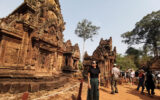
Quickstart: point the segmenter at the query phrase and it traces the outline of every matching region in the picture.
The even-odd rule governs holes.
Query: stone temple
[[[93,53],[92,56],[89,56],[86,51],[86,54],[85,52],[84,59],[84,74],[87,74],[87,69],[88,71],[89,66],[91,66],[92,61],[95,60],[97,62],[101,72],[101,78],[102,82],[100,83],[105,84],[106,84],[107,80],[109,83],[109,80],[111,76],[111,70],[113,66],[113,65],[116,61],[116,47],[114,47],[113,51],[112,48],[112,38],[110,37],[111,38],[107,40],[107,39],[105,40],[101,39],[99,45]]]
[[[80,53],[78,44],[72,46],[70,40],[64,42],[63,36],[63,32],[65,28],[65,23],[62,16],[60,7],[59,0],[24,0],[24,2],[16,9],[5,18],[0,19],[0,89],[1,87],[0,93],[10,92],[13,93],[28,91],[32,92],[41,90],[46,89],[58,88],[58,85],[62,85],[59,83],[64,83],[68,81],[67,78],[61,79],[62,74],[62,70],[68,70],[70,71],[77,70],[80,56]]]

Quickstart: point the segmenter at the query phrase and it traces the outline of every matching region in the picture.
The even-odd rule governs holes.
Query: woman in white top
[[[130,78],[131,76],[131,82],[132,86],[134,83],[135,71],[134,70],[131,70],[130,76],[131,74]]]

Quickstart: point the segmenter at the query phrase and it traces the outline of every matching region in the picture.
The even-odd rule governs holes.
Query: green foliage
[[[147,52],[145,48],[143,51],[141,50],[136,49],[132,47],[128,48],[126,51],[127,57],[131,59],[134,63],[137,68],[139,68],[143,65],[147,65],[147,62],[150,61],[151,57],[152,56],[150,56],[145,52]]]
[[[125,71],[126,70],[129,68],[132,68],[136,70],[137,69],[136,65],[135,65],[133,60],[131,56],[123,56],[119,54],[117,54],[116,61],[117,65],[119,65],[121,70]]]
[[[83,22],[78,22],[77,27],[75,31],[75,34],[82,38],[83,38],[84,42],[85,41],[90,38],[92,41],[93,36],[97,34],[98,34],[98,30],[101,28],[93,25],[92,26],[92,22],[91,22],[86,19],[85,19],[83,20],[81,21]]]
[[[126,54],[129,55],[139,56],[142,55],[142,51],[134,48],[133,47],[129,47],[126,51]]]
[[[144,55],[140,58],[139,58],[138,62],[139,60],[138,64],[139,62],[139,66],[147,65],[147,61],[148,63],[150,61],[152,57],[145,55]]]
[[[126,52],[127,56],[131,56],[129,57],[133,59],[131,60],[133,60],[135,65],[138,67],[140,67],[139,62],[139,58],[142,56],[143,52],[143,51],[136,49],[132,47],[131,47],[127,49]]]
[[[158,12],[153,12],[150,14],[149,14],[143,18],[143,19],[138,22],[137,22],[135,27],[132,31],[128,32],[125,33],[121,35],[124,39],[123,42],[124,42],[130,45],[139,44],[144,44],[145,46],[149,46],[151,47],[153,51],[155,56],[158,56],[159,49],[158,48],[160,45],[160,11],[156,11]]]
[[[80,60],[78,66],[79,70],[83,70],[82,62]]]

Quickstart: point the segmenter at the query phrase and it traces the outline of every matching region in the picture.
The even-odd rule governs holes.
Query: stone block
[[[14,83],[16,84],[12,84],[10,89],[10,93],[18,93],[27,92],[29,88],[29,84],[17,83],[18,84]]]
[[[39,87],[40,92],[41,90],[45,90],[46,88],[46,83],[41,83]]]
[[[39,91],[39,84],[30,84],[29,92],[35,92]]]
[[[5,93],[9,92],[10,88],[11,88],[11,84],[9,83],[5,84],[7,83],[3,84],[2,85],[2,89],[1,87],[2,91],[0,92]]]

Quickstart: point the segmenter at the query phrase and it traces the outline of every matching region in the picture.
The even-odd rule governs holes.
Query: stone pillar
[[[26,65],[27,63],[30,67],[31,66],[32,60],[32,43],[31,36],[28,36],[28,37],[27,41],[28,39],[27,44],[27,52]],[[30,34],[32,33],[27,33]]]
[[[73,69],[74,69],[73,66],[73,59],[71,55],[69,58],[69,66]]]
[[[4,36],[2,36],[0,42],[0,66],[3,66],[4,57],[5,51],[6,41],[4,40]]]
[[[50,71],[53,72],[54,64],[54,54],[53,52],[50,56],[51,58],[50,67]]]
[[[80,61],[76,60],[75,64],[75,68],[77,71],[79,63],[79,62]]]

